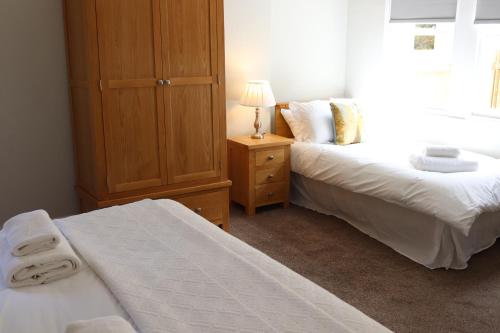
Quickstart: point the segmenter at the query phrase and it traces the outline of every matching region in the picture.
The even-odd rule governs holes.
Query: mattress
[[[479,170],[475,172],[446,174],[420,171],[413,168],[409,162],[409,156],[420,148],[411,146],[390,144],[372,144],[366,143],[343,146],[328,144],[294,143],[291,148],[292,171],[308,178],[341,188],[351,192],[371,196],[382,200],[438,219],[467,236],[477,218],[484,213],[500,212],[500,161],[489,157],[468,152],[463,152],[464,158],[479,161]]]
[[[318,316],[330,318],[341,325],[342,331],[357,332],[388,332],[386,328],[330,293],[258,251],[226,233],[179,204],[168,200],[155,201],[156,208],[150,201],[88,213],[56,222],[70,239],[80,239],[71,243],[86,262],[83,271],[73,277],[44,286],[16,289],[0,288],[0,319],[0,332],[61,332],[69,321],[116,314],[128,318],[142,333],[153,331],[152,324],[161,331],[196,332],[192,329],[170,330],[165,326],[157,325],[160,320],[191,320],[194,325],[214,318],[224,318],[224,325],[235,325],[236,321],[229,320],[238,315],[232,305],[234,293],[243,292],[238,302],[248,309],[253,301],[264,302],[264,311],[272,311],[277,322],[286,318],[285,324],[292,328],[301,326],[293,320],[300,320],[304,314],[300,312],[280,313],[270,305],[276,303],[276,295],[284,293],[289,301],[283,301],[278,305],[287,308],[292,301],[298,302]],[[124,262],[130,259],[126,256],[112,256],[116,245],[121,250],[132,243],[150,250],[136,254],[136,259],[154,252],[160,257],[175,259],[164,262],[176,270],[166,270],[160,275],[151,270],[144,272],[149,278],[144,280],[138,275],[128,278],[131,285],[139,287],[125,290],[119,287],[127,284],[113,279],[113,272],[134,269],[125,267]],[[116,239],[121,239],[115,226],[131,232],[124,232],[132,240],[127,244],[117,242],[92,256],[92,249],[86,248],[88,237],[101,237],[103,233],[113,233]],[[166,300],[149,294],[159,282],[162,286],[161,293],[172,293],[180,304],[162,304],[159,308],[156,302]],[[146,231],[146,235],[154,235],[149,242],[130,234],[153,221],[158,229]],[[257,300],[254,292],[246,292],[251,281],[260,291],[259,278],[264,286],[271,286],[268,294]],[[211,278],[210,270],[222,280],[210,282],[210,289],[198,289],[193,283],[197,280]],[[204,295],[214,300],[207,311],[200,311],[199,304],[191,304],[194,299],[203,299]],[[215,270],[228,262],[237,262],[246,269],[240,271],[226,265],[226,270]],[[211,288],[218,283],[233,296],[226,298],[216,294],[217,288]],[[101,258],[109,258],[116,263],[107,270],[103,268]],[[202,252],[212,253],[219,250],[219,256],[205,261]],[[185,232],[197,240],[186,243]],[[165,251],[167,245],[178,252],[174,255]],[[153,211],[159,212],[163,208],[167,213],[154,216]],[[232,331],[242,331],[244,327],[233,326]],[[153,307],[162,311],[152,317]],[[204,331],[222,331],[213,326]],[[154,269],[164,269],[163,264],[157,264]],[[180,285],[194,288],[178,290]],[[182,310],[182,318],[177,318],[178,310]],[[226,313],[218,308],[233,309]],[[174,223],[168,221],[169,217],[175,217]],[[230,283],[238,288],[231,291]],[[155,237],[160,239],[162,243],[157,243]],[[255,274],[251,279],[247,273]],[[203,277],[195,273],[199,270]],[[179,273],[183,279],[179,281]]]

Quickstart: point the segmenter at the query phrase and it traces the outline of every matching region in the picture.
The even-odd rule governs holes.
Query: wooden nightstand
[[[247,215],[253,216],[257,207],[280,203],[287,207],[289,203],[290,177],[290,146],[294,140],[271,134],[266,134],[265,139],[259,140],[253,139],[247,136],[228,139],[229,177],[233,183],[231,190],[231,200],[245,206]]]

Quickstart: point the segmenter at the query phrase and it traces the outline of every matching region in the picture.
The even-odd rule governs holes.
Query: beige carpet
[[[500,242],[491,248],[473,257],[466,271],[430,270],[417,264],[375,240],[361,233],[343,221],[294,206],[285,210],[279,207],[265,208],[252,218],[248,218],[239,206],[232,206],[232,234],[316,283],[396,332],[500,332]]]

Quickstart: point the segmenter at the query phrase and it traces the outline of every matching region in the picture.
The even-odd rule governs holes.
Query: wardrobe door
[[[217,11],[217,0],[161,0],[164,76],[169,82],[165,92],[168,162],[169,183],[178,183],[217,177],[220,173],[219,102],[218,90]]]
[[[165,118],[162,81],[161,40],[160,0],[96,0],[102,94],[108,189],[112,193],[153,187],[167,183],[165,130]]]

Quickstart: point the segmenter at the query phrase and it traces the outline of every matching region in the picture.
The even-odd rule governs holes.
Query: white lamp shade
[[[270,85],[268,81],[249,81],[246,85],[245,90],[241,98],[240,103],[243,106],[256,107],[260,108],[265,107],[271,107],[277,105]]]

